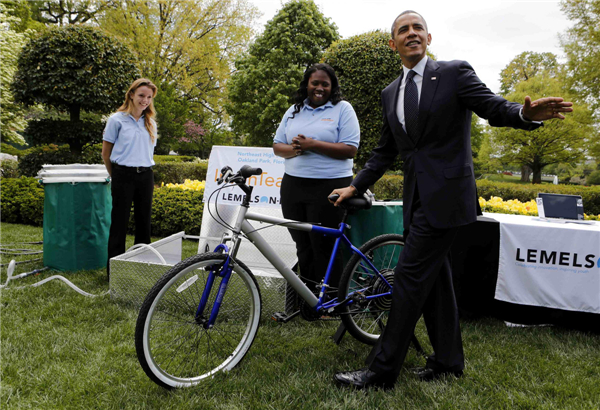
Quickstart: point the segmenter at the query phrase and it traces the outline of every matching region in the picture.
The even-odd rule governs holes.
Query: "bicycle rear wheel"
[[[368,299],[367,297],[392,291],[390,287],[368,266],[358,254],[354,254],[344,269],[339,287],[338,300],[342,301],[350,295],[354,295],[352,303],[340,307],[341,318],[347,330],[358,340],[367,344],[374,345],[378,339],[387,322],[392,299],[391,295]],[[404,239],[402,235],[394,234],[386,234],[374,238],[364,244],[359,250],[367,257],[389,284],[393,286],[394,269],[404,245]]]
[[[219,313],[213,327],[206,329],[203,324],[207,322],[216,299],[222,278],[216,277],[203,313],[197,317],[196,312],[210,273],[225,262],[227,255],[212,253],[206,253],[186,259],[167,272],[150,291],[141,308],[136,325],[135,342],[138,359],[145,373],[158,385],[168,388],[193,386],[221,371],[229,371],[240,362],[252,344],[259,326],[261,307],[260,291],[254,277],[248,268],[240,262],[236,261],[225,293],[222,297]]]

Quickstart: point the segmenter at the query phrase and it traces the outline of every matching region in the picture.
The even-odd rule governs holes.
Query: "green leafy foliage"
[[[0,161],[0,174],[1,178],[16,178],[20,176],[18,168],[18,161],[9,159],[4,159]]]
[[[2,141],[22,144],[26,143],[20,133],[25,127],[26,123],[24,118],[25,112],[21,106],[15,102],[12,91],[9,86],[12,81],[17,68],[17,62],[18,56],[26,42],[27,38],[27,33],[22,33],[18,26],[22,20],[14,15],[10,15],[13,10],[9,8],[2,2],[0,5],[0,24],[2,27],[0,30],[0,52],[2,61],[0,65],[0,92],[2,100],[2,108],[0,111],[0,137]]]
[[[136,53],[142,74],[161,86],[161,90],[166,91],[165,84],[169,84],[176,91],[173,95],[190,103],[190,108],[195,116],[179,118],[181,113],[177,109],[172,115],[176,118],[176,124],[162,124],[171,128],[166,136],[177,136],[175,132],[189,119],[206,125],[213,120],[216,124],[223,120],[224,87],[230,75],[233,62],[250,41],[252,33],[251,28],[259,12],[248,0],[206,0],[184,1],[158,0],[154,1],[118,1],[98,19],[99,26],[126,44]],[[171,115],[160,104],[158,111],[159,134],[166,132],[161,127],[162,117]]]
[[[492,128],[491,137],[504,163],[514,163],[530,167],[533,173],[532,183],[541,183],[541,171],[546,165],[576,161],[583,158],[588,147],[597,142],[598,136],[592,126],[593,120],[591,111],[583,104],[579,104],[572,114],[567,114],[565,120],[553,120],[545,121],[544,126],[530,132],[522,130],[506,128]],[[544,97],[561,96],[567,101],[572,101],[574,96],[564,90],[563,85],[558,79],[550,77],[543,73],[517,84],[514,92],[506,96],[509,101],[523,101],[528,94],[534,100]]]
[[[162,187],[154,190],[152,209],[151,226],[152,235],[162,237],[170,235],[177,232],[184,231],[189,234],[195,235],[199,235],[202,221],[203,210],[204,204],[202,203],[203,191],[185,190],[178,188],[170,188]],[[135,225],[132,212],[128,228],[130,232],[134,232]]]
[[[12,87],[16,100],[27,105],[42,104],[69,111],[73,120],[79,119],[79,110],[103,113],[109,113],[115,110],[123,101],[125,93],[132,82],[139,74],[134,57],[130,50],[115,39],[94,28],[78,26],[54,28],[43,32],[24,47],[18,61],[18,68]]]
[[[193,162],[197,158],[193,156],[171,155],[154,155],[154,157],[153,158],[156,164],[161,163],[182,162]]]
[[[567,69],[569,73],[566,79],[570,87],[577,91],[576,97],[590,104],[595,113],[596,119],[600,121],[600,0],[562,0],[560,6],[566,17],[575,24],[568,29],[566,34],[561,36],[561,43],[567,58]]]
[[[505,95],[515,91],[516,85],[537,75],[543,73],[551,77],[557,77],[559,69],[556,55],[548,52],[540,53],[527,51],[518,55],[500,72],[500,84],[501,82],[500,94]]]
[[[586,179],[586,183],[590,185],[600,185],[600,170],[596,170],[591,173],[590,174]]]
[[[105,124],[103,122],[81,121],[76,122],[64,120],[41,119],[41,120],[30,121],[25,131],[29,144],[33,145],[56,144],[69,144],[70,148],[78,147],[77,151],[82,151],[80,145],[84,144],[86,145],[101,144],[103,132]]]
[[[527,202],[536,198],[539,192],[575,195],[581,195],[583,200],[585,214],[600,214],[600,187],[587,187],[571,185],[553,185],[549,184],[539,185],[528,185],[500,182],[494,182],[486,180],[477,180],[478,196],[488,200],[493,196],[502,197],[505,201],[509,199],[517,199],[522,202]]]
[[[103,162],[101,156],[101,144],[90,146],[80,154],[73,154],[70,150],[68,145],[60,146],[53,144],[39,146],[26,150],[26,154],[19,159],[19,172],[24,176],[32,177],[36,176],[44,164],[71,164],[75,163],[92,164],[100,164]]]
[[[3,178],[0,187],[1,199],[0,203],[1,217],[2,222],[20,223],[30,225],[41,226],[43,222],[44,196],[44,189],[35,178],[22,177],[20,178]]]
[[[376,200],[383,200],[402,199],[403,193],[403,184],[404,180],[403,176],[393,175],[383,175],[375,184],[373,188],[373,192],[375,195]]]
[[[159,162],[153,167],[155,183],[158,184],[176,183],[178,184],[183,183],[186,179],[202,181],[206,179],[208,164],[206,163],[178,162]]]
[[[233,117],[232,128],[239,135],[246,135],[246,145],[271,146],[274,135],[283,115],[293,102],[293,98],[305,71],[309,66],[320,61],[324,50],[339,37],[336,26],[325,17],[312,0],[293,0],[286,3],[273,19],[267,23],[263,32],[250,47],[248,55],[235,61],[236,70],[228,84],[228,93],[230,102],[227,106],[227,112]]]
[[[0,147],[0,152],[11,155],[19,156],[23,155],[23,151],[20,150],[9,144],[2,142],[1,144],[0,142],[1,149]]]
[[[174,86],[167,83],[162,83],[159,87],[157,95],[154,100],[154,104],[157,113],[158,133],[160,137],[157,142],[156,152],[162,154],[168,154],[171,150],[176,149],[177,141],[185,135],[184,124],[192,117],[190,103]]]

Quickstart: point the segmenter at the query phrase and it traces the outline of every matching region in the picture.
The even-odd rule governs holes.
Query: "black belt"
[[[130,172],[142,173],[148,171],[152,170],[152,167],[134,167],[124,166],[114,163],[111,164],[114,169],[118,169]]]

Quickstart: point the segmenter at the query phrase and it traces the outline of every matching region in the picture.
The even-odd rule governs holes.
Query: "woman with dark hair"
[[[297,92],[294,105],[287,110],[276,132],[273,146],[275,154],[285,159],[285,172],[281,185],[281,204],[284,217],[305,222],[318,223],[327,227],[337,228],[341,220],[341,211],[329,203],[327,196],[337,187],[349,185],[352,179],[353,158],[356,154],[360,138],[360,131],[357,117],[351,105],[342,99],[339,83],[334,71],[328,64],[316,64],[307,69]],[[333,246],[334,240],[319,234],[290,230],[291,235],[296,245],[301,277],[306,282],[318,286],[323,278],[326,271]],[[342,269],[342,260],[338,258],[335,263],[329,283],[337,288]]]
[[[112,202],[111,223],[108,246],[108,259],[124,253],[127,228],[132,202],[134,206],[135,230],[135,243],[150,243],[151,212],[154,181],[152,168],[154,164],[153,155],[157,137],[157,125],[154,118],[156,114],[153,104],[153,100],[157,92],[157,87],[148,79],[140,78],[133,82],[126,94],[124,103],[107,121],[103,136],[102,158],[109,174],[112,178],[111,184]],[[109,264],[107,264],[107,273],[109,273]]]

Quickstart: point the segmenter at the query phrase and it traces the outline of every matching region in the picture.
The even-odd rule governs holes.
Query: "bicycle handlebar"
[[[218,186],[224,182],[245,182],[245,179],[251,176],[261,175],[263,171],[261,168],[255,168],[248,165],[243,165],[237,173],[233,173],[232,167],[226,166],[221,169],[221,176],[217,180]]]

